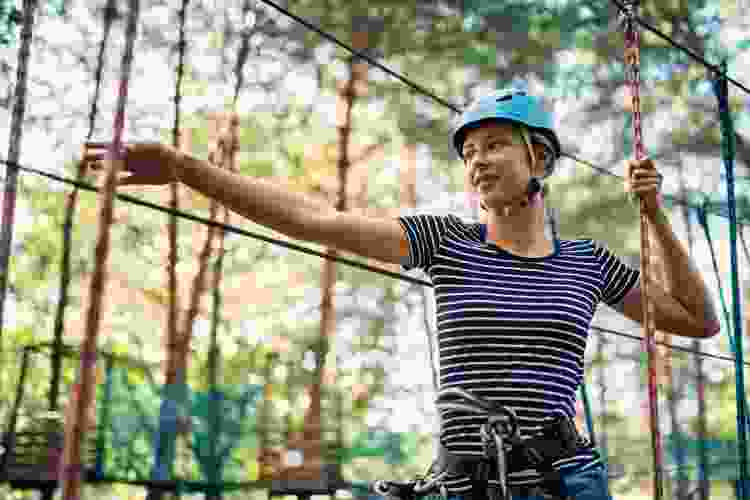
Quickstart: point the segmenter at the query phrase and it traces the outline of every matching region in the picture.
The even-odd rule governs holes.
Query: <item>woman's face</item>
[[[463,145],[463,156],[469,186],[478,193],[480,199],[487,208],[500,208],[503,204],[525,192],[531,175],[530,167],[529,152],[519,130],[509,123],[489,122],[469,131]]]

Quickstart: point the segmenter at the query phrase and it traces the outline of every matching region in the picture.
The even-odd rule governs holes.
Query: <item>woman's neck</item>
[[[506,214],[502,209],[501,211],[490,209],[487,214],[487,242],[491,242],[502,248],[517,254],[532,256],[541,256],[548,255],[554,248],[554,244],[545,234],[545,213],[543,203],[535,203],[525,207],[515,206]]]

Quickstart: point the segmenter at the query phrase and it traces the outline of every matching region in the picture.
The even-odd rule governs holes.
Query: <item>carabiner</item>
[[[413,491],[418,494],[426,493],[431,490],[442,480],[446,473],[447,472],[442,472],[434,476],[429,480],[423,483],[421,479],[417,479],[413,487]]]

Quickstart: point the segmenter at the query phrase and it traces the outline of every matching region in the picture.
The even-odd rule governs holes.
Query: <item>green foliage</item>
[[[621,32],[608,26],[613,13],[607,2],[468,2],[474,17],[440,13],[429,16],[429,30],[418,30],[413,4],[393,1],[355,2],[300,0],[294,4],[294,13],[314,21],[344,41],[351,40],[351,17],[366,12],[385,21],[372,38],[387,67],[402,69],[410,78],[459,107],[469,85],[466,68],[479,67],[481,81],[509,81],[515,76],[542,79],[550,96],[575,96],[601,102],[605,107],[586,123],[593,129],[599,120],[616,118],[623,113],[612,97],[623,77]],[[273,337],[289,339],[288,357],[300,366],[288,378],[278,377],[270,385],[279,419],[288,417],[292,430],[305,425],[298,401],[312,373],[301,362],[319,333],[318,294],[320,259],[235,237],[235,245],[225,261],[224,293],[241,290],[241,316],[228,317],[232,304],[225,304],[219,330],[220,368],[218,376],[222,387],[258,383]],[[459,189],[462,174],[447,141],[451,111],[405,88],[403,84],[371,68],[370,94],[354,106],[352,140],[353,144],[385,143],[385,158],[369,162],[369,207],[397,207],[399,186],[390,164],[402,143],[424,144],[430,147],[430,171],[419,171],[448,191]],[[322,116],[335,111],[313,112],[302,103],[286,99],[280,113],[258,111],[242,117],[240,169],[243,176],[296,178],[303,189],[311,188],[313,175],[325,171],[326,165],[314,165],[304,156],[307,145],[336,145],[338,131]],[[13,283],[24,309],[35,309],[34,324],[6,331],[14,346],[49,337],[50,310],[49,291],[56,288],[64,198],[37,186],[23,191],[35,216],[33,227],[17,239],[21,252],[12,259]],[[570,181],[554,179],[551,204],[560,209],[559,231],[564,238],[584,237],[601,240],[620,255],[638,255],[638,210],[625,198],[620,180],[588,175],[582,166]],[[703,143],[709,148],[702,152],[718,158],[718,136],[715,129],[696,135],[707,123],[706,111],[689,107],[687,98],[700,95],[706,74],[660,39],[643,34],[642,75],[654,92],[644,96],[644,109],[654,112],[668,108],[686,118],[673,123],[670,136],[663,143],[684,154]],[[113,231],[111,267],[128,275],[132,288],[165,304],[166,286],[156,242],[167,220],[139,209],[130,211],[128,222]],[[337,287],[344,287],[340,297],[369,298],[373,289],[383,291],[374,313],[360,314],[352,345],[333,345],[345,354],[387,353],[391,335],[402,335],[392,306],[408,300],[408,291],[392,280],[339,266]],[[141,308],[142,296],[135,294],[129,304],[113,303],[111,314],[121,321],[105,333],[109,347],[121,353],[141,352],[152,361],[162,352],[163,316],[153,319]],[[685,31],[695,45],[712,58],[721,51],[709,45],[718,33],[700,27],[712,23],[711,1],[643,2],[656,19]],[[367,385],[367,396],[348,403],[342,424],[351,436],[365,436],[365,421],[372,398],[382,397],[388,375],[384,367],[375,362],[352,368],[348,377],[329,392],[348,392],[353,381]],[[68,317],[81,316],[80,286],[91,265],[95,235],[97,196],[82,193],[75,228],[73,298]],[[420,443],[401,455],[402,464],[386,464],[383,457],[353,457],[348,469],[357,479],[378,473],[399,475],[422,472],[430,457],[430,436],[406,435]],[[197,392],[208,393],[208,335],[195,335],[188,379]],[[275,34],[299,59],[329,43],[307,30],[286,32],[274,25]],[[322,88],[315,103],[330,102],[341,75],[333,69],[349,56],[337,48],[329,60],[320,64]],[[722,431],[733,431],[733,387],[729,381],[726,390],[716,392],[711,401]],[[143,374],[127,380],[140,391],[132,408],[158,407],[157,385]],[[31,409],[44,409],[49,368],[41,362],[31,374]],[[208,147],[204,116],[185,116],[184,124],[194,130],[194,153],[205,158]],[[251,444],[231,452],[238,469],[251,476],[257,472]],[[192,78],[191,67],[183,89],[186,97],[206,96],[215,90],[211,81]],[[637,464],[648,447],[647,436],[638,435],[629,450],[617,450],[618,458]],[[180,253],[186,262],[195,245],[193,225],[180,221]],[[632,419],[609,410],[604,421],[616,436]],[[135,452],[150,460],[150,442],[139,435]],[[207,206],[192,198],[183,209],[206,214]],[[4,373],[4,396],[9,396],[15,368]],[[434,195],[420,176],[418,183],[421,197]],[[74,362],[64,369],[66,384],[76,376]],[[556,63],[562,52],[570,50],[570,65]],[[732,50],[747,50],[750,41],[741,39]],[[253,230],[270,236],[274,232],[242,222]],[[280,57],[267,47],[259,47],[263,56]],[[210,18],[206,20],[209,32],[220,33]],[[383,109],[373,113],[369,104],[377,100]],[[567,140],[579,141],[570,131],[561,130]],[[224,40],[217,34],[212,42],[219,48]],[[162,139],[171,141],[169,128],[165,126]],[[630,126],[619,121],[624,136]],[[200,467],[193,462],[191,471],[198,475]]]
[[[555,182],[551,187],[550,203],[560,211],[558,229],[561,237],[570,239],[581,238],[588,238],[606,242],[609,248],[619,255],[624,256],[636,254],[638,250],[638,207],[629,201],[625,194],[620,180],[581,171],[580,175],[576,175],[568,180]],[[612,231],[611,227],[617,227],[618,231]]]
[[[20,12],[16,9],[14,0],[2,0],[0,3],[0,46],[8,46],[15,42],[14,37],[15,28],[20,16]]]
[[[407,433],[398,433],[389,431],[385,429],[379,429],[375,428],[358,433],[354,439],[351,446],[339,451],[339,459],[346,462],[356,457],[365,457],[369,456],[380,457],[384,457],[386,463],[390,465],[395,465],[403,463],[411,450],[408,448],[414,448],[414,439],[407,440],[411,434]]]
[[[15,34],[17,26],[21,24],[23,17],[22,11],[17,8],[15,0],[0,0],[0,47],[13,47],[16,43]],[[64,0],[47,0],[42,2],[46,14],[51,15],[60,16],[64,15]]]

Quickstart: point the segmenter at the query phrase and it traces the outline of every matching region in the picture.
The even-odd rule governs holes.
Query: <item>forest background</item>
[[[324,393],[346,395],[343,413],[334,425],[350,448],[360,433],[377,428],[404,436],[399,460],[361,456],[346,460],[344,476],[360,481],[422,473],[431,460],[436,421],[430,349],[434,326],[432,289],[226,232],[219,320],[212,315],[212,286],[219,239],[198,222],[180,220],[177,271],[181,316],[195,306],[185,346],[187,381],[195,391],[207,388],[212,353],[219,353],[218,383],[228,388],[263,383],[277,417],[306,439],[321,441],[324,432],[304,433],[319,424],[328,425]],[[181,103],[183,148],[206,159],[224,125],[236,82],[234,67],[244,42],[249,51],[237,110],[241,125],[236,167],[242,175],[262,178],[347,210],[384,217],[417,212],[454,213],[475,221],[482,216],[466,195],[462,167],[448,140],[453,111],[413,90],[260,1],[228,6],[209,0],[188,3],[186,61]],[[620,175],[632,149],[621,32],[613,2],[523,1],[506,2],[305,0],[281,2],[287,8],[460,108],[495,86],[526,85],[556,111],[556,127],[566,151]],[[62,16],[40,9],[35,25],[21,163],[72,178],[87,131],[98,45],[102,35],[103,1],[68,1]],[[665,176],[664,193],[704,192],[720,197],[724,187],[717,105],[704,68],[656,36],[644,32],[642,42],[644,136],[647,149]],[[157,385],[165,381],[166,366],[179,357],[166,333],[169,301],[167,215],[117,200],[100,345],[102,350],[129,356],[150,367],[147,378]],[[42,177],[21,175],[2,344],[0,415],[6,422],[19,372],[19,349],[26,344],[52,341],[58,303],[63,226],[69,187]],[[587,386],[599,440],[605,443],[611,462],[625,469],[612,488],[618,498],[646,498],[650,491],[650,448],[641,343],[594,328],[586,359]],[[636,268],[640,263],[637,210],[624,194],[621,180],[564,157],[550,183],[550,228],[562,237],[599,239]],[[171,140],[179,33],[178,2],[143,1],[127,110],[125,141]],[[743,1],[643,1],[642,18],[715,64],[728,55],[729,73],[748,83],[750,31]],[[77,348],[81,341],[97,231],[98,195],[81,191],[75,216],[64,342]],[[678,351],[659,349],[664,431],[696,434],[697,411],[694,358]],[[707,378],[708,434],[713,439],[732,440],[736,432],[733,363],[708,359],[702,364]],[[94,139],[111,139],[125,21],[121,15],[113,24]],[[709,244],[695,217],[676,205],[669,217],[720,300]],[[744,177],[750,164],[750,97],[730,84],[730,103],[735,116],[737,175]],[[10,124],[18,46],[0,48],[0,119]],[[29,374],[25,414],[29,422],[45,408],[51,373],[44,360]],[[727,301],[730,265],[726,218],[714,216],[710,225]],[[218,210],[205,197],[185,187],[179,189],[179,209],[207,219]],[[260,442],[251,439],[232,453],[246,479],[257,478]],[[593,323],[603,329],[641,335],[637,326],[602,306]],[[110,486],[90,489],[90,498],[139,498],[140,489]],[[167,187],[120,191],[167,207],[171,192]],[[722,335],[699,343],[702,352],[731,355],[724,321]],[[278,368],[273,384],[264,382],[262,358],[274,352],[290,364]],[[232,214],[228,222],[256,234],[289,239]],[[718,471],[714,494],[728,492],[731,472]],[[284,461],[305,444],[292,445],[278,445]],[[205,282],[192,302],[189,295],[202,268]],[[74,380],[76,364],[69,363],[64,373],[66,388]],[[323,449],[312,447],[304,461],[322,460]],[[690,339],[662,336],[676,346],[692,346]],[[744,292],[748,262],[742,258],[740,269]],[[1,128],[2,145],[8,142],[9,128]],[[400,269],[368,262],[394,273]]]

